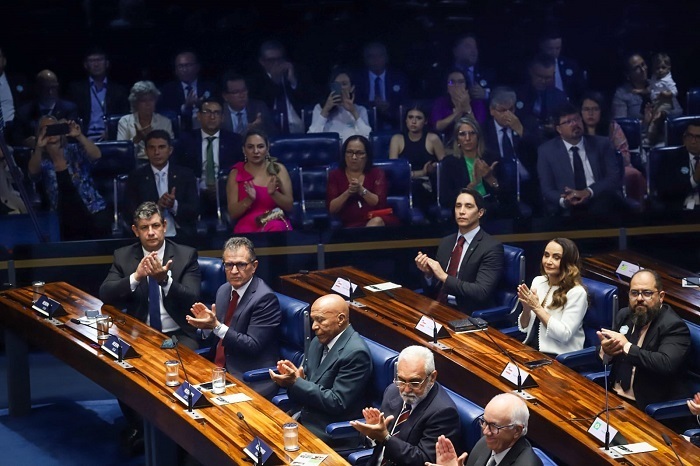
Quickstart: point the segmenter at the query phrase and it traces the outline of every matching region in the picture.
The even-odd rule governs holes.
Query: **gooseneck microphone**
[[[506,355],[511,362],[516,368],[517,372],[517,389],[514,393],[519,396],[525,399],[535,399],[535,397],[531,395],[522,389],[522,377],[521,372],[519,366],[510,353],[506,350],[499,344],[496,341],[490,334],[487,327],[483,332],[497,347],[504,355]]]
[[[666,433],[662,433],[662,437],[667,446],[671,448],[679,462],[680,465],[683,466],[684,464],[680,457],[673,446],[673,444],[671,440]]]
[[[179,360],[182,367],[185,378],[185,382],[188,384],[187,397],[188,410],[190,413],[193,411],[192,392],[191,384],[188,377],[185,366],[181,358],[178,347],[178,340],[176,335],[172,335],[171,340],[176,351]]]
[[[116,338],[117,346],[117,362],[123,363],[123,358],[121,340],[118,336],[112,333],[109,328],[103,329],[98,329],[97,325],[93,325],[90,323],[83,322],[76,318],[72,318],[69,320],[73,323],[80,325],[84,325],[91,328],[98,330],[98,334],[101,331],[105,331],[110,335],[114,336]]]
[[[247,429],[253,436],[253,437],[257,442],[256,450],[257,456],[257,461],[256,466],[262,466],[262,453],[260,445],[260,440],[253,430],[247,422],[243,414],[239,410],[236,414],[239,419],[244,423]]]

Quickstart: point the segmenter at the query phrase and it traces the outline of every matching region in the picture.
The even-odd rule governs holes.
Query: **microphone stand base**
[[[363,304],[354,300],[350,301],[349,300],[348,304],[354,306],[358,308],[363,308],[367,306]]]
[[[118,362],[120,361],[115,361],[116,364],[126,370],[133,370],[134,368],[135,367],[126,361],[124,361]]]
[[[185,414],[192,418],[193,420],[198,421],[204,421],[205,419],[198,411],[193,409],[191,412],[188,407],[184,409]]]
[[[622,459],[623,455],[620,454],[613,450],[609,448],[607,449],[603,447],[598,448],[602,451],[602,453],[613,459]]]
[[[510,392],[518,396],[527,401],[532,401],[536,400],[536,397],[523,390],[513,390]]]
[[[437,349],[448,352],[452,351],[452,347],[451,347],[440,342],[429,342],[429,345]]]

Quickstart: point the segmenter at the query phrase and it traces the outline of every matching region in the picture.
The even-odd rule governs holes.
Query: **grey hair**
[[[498,402],[509,403],[511,406],[510,419],[510,423],[522,426],[523,428],[523,435],[527,434],[529,417],[529,411],[526,403],[519,397],[511,393],[501,393],[492,398],[491,403],[495,400]]]
[[[136,82],[132,87],[129,94],[128,99],[130,103],[132,111],[135,111],[135,105],[138,99],[143,96],[147,94],[151,94],[158,98],[161,93],[152,81],[145,80]]]
[[[158,214],[162,220],[164,219],[162,211],[156,203],[151,201],[147,201],[139,205],[134,212],[133,217],[133,222],[135,225],[138,220],[145,220],[151,218],[153,215]]]
[[[490,108],[494,108],[497,106],[508,106],[509,104],[513,104],[517,101],[517,97],[516,93],[512,88],[504,86],[500,86],[496,88],[491,92]]]
[[[404,360],[422,359],[424,362],[425,373],[427,377],[435,371],[435,365],[433,352],[424,346],[414,345],[404,348],[400,353],[398,359],[398,363]]]
[[[244,237],[231,237],[224,243],[223,250],[226,251],[234,251],[242,247],[248,249],[249,256],[251,261],[256,261],[256,256],[253,243],[248,238]]]

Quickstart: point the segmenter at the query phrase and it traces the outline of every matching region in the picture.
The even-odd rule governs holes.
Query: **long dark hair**
[[[560,263],[560,270],[561,278],[559,283],[559,287],[553,294],[552,301],[548,308],[555,309],[565,306],[567,299],[566,293],[575,286],[583,284],[580,271],[580,257],[578,249],[575,243],[569,239],[565,238],[555,238],[548,242],[554,242],[561,246],[563,251]],[[540,262],[540,271],[543,276],[547,276],[544,268]]]
[[[344,142],[342,147],[340,160],[339,163],[339,167],[344,170],[347,168],[346,157],[345,153],[347,149],[349,143],[353,141],[360,141],[364,146],[366,154],[365,165],[363,173],[368,173],[373,165],[373,155],[371,145],[366,137],[359,135],[354,135],[347,138]]]
[[[603,94],[597,91],[586,91],[581,98],[579,108],[582,108],[584,100],[591,100],[598,104],[601,112],[601,116],[599,121],[595,128],[595,134],[602,136],[609,136],[611,132],[611,120],[607,105]]]

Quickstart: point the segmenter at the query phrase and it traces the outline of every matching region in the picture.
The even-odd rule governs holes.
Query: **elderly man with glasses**
[[[223,246],[223,261],[227,282],[218,289],[215,304],[195,303],[191,309],[192,316],[187,315],[187,320],[192,326],[202,330],[202,336],[212,344],[215,365],[225,367],[227,371],[239,380],[243,380],[243,373],[256,368],[275,366],[279,358],[278,332],[281,321],[281,313],[277,297],[267,284],[255,275],[258,264],[253,244],[249,239],[242,237],[231,237]],[[250,387],[263,396],[269,398],[278,392],[278,388],[273,380],[265,380],[249,383]]]
[[[351,421],[352,426],[375,443],[374,452],[368,464],[378,466],[393,465],[422,466],[429,461],[435,461],[435,446],[438,436],[443,435],[456,442],[460,437],[460,425],[456,406],[442,386],[436,382],[437,373],[432,352],[423,346],[409,346],[400,353],[394,383],[385,390],[380,410],[369,406],[363,410],[365,422]]]
[[[630,281],[629,306],[619,311],[614,324],[614,330],[602,329],[597,333],[601,343],[599,355],[604,361],[612,364],[609,380],[614,391],[619,395],[642,410],[649,404],[686,397],[690,394],[683,378],[686,368],[686,361],[690,348],[690,334],[687,326],[668,304],[663,303],[665,294],[660,277],[655,271],[648,269],[637,271]]]

